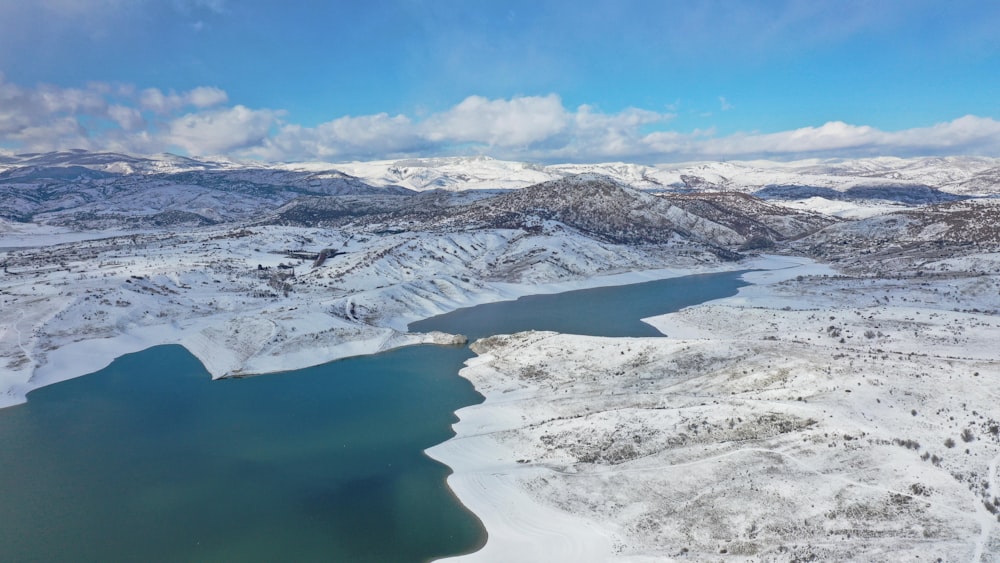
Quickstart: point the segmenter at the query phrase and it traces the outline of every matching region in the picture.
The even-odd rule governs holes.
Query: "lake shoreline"
[[[424,450],[427,456],[447,467],[452,474],[441,481],[458,503],[477,516],[485,531],[485,550],[492,550],[496,543],[489,539],[523,532],[523,521],[514,520],[514,531],[486,522],[475,502],[470,504],[467,499],[478,494],[507,504],[514,503],[523,507],[534,504],[532,497],[515,489],[513,483],[478,481],[481,491],[477,493],[471,489],[474,484],[464,487],[460,482],[463,475],[480,474],[485,464],[494,463],[490,451],[480,450],[453,455],[451,460],[438,457],[438,447],[446,447],[465,435],[459,427],[470,421],[461,409],[453,411],[462,421],[454,427],[456,438]],[[219,361],[219,350],[207,339],[191,343],[157,341],[171,337],[171,331],[156,327],[145,327],[112,339],[102,339],[96,349],[90,341],[75,342],[68,350],[55,350],[49,357],[48,369],[55,369],[60,365],[71,365],[78,369],[88,361],[95,361],[121,351],[121,346],[135,347],[139,351],[161,344],[180,344],[206,368],[227,364]],[[592,289],[676,278],[694,275],[753,269],[786,267],[800,262],[781,258],[767,257],[736,264],[740,268],[720,271],[653,270],[539,286],[520,284],[505,289],[509,295],[520,292],[532,294],[569,292],[575,289]],[[578,555],[579,561],[600,553],[613,539],[612,533],[593,524],[553,510],[540,510],[536,507],[529,512],[537,519],[531,527],[544,526],[548,529],[568,530],[568,533],[556,532],[560,539],[554,541],[550,538],[543,542],[552,555],[570,553]],[[439,331],[378,339],[375,353],[421,343],[452,344],[451,335]],[[537,555],[540,543],[530,542],[522,545],[524,556]],[[489,401],[493,395],[476,390]],[[355,344],[352,350],[364,349],[368,342],[360,346]],[[36,383],[45,384],[57,382],[40,379]],[[324,356],[322,351],[313,355],[313,359]],[[496,421],[484,420],[481,424],[495,424]],[[169,327],[175,331],[180,328],[176,323]],[[330,363],[328,361],[316,361],[316,365]],[[205,327],[194,334],[204,334]],[[218,373],[208,369],[213,378]],[[296,361],[309,357],[300,355]],[[355,357],[369,354],[351,354]],[[115,358],[126,355],[120,352]]]
[[[506,388],[483,389],[482,382],[503,379],[503,375],[490,366],[490,352],[485,349],[469,360],[459,374],[469,380],[485,398],[482,403],[461,409],[456,414],[460,420],[454,426],[456,437],[427,450],[428,455],[450,467],[453,472],[448,478],[448,485],[463,504],[481,519],[489,537],[483,550],[456,557],[464,561],[539,560],[593,562],[606,561],[614,556],[616,546],[623,545],[622,535],[617,530],[555,508],[542,502],[517,485],[520,481],[545,478],[550,469],[529,464],[511,444],[498,442],[491,435],[519,425],[525,415],[518,403],[533,403],[545,400],[536,389]],[[780,257],[762,257],[742,265],[749,270],[740,277],[752,287],[774,283],[803,274],[831,273],[829,269],[807,259]],[[642,320],[669,338],[679,336],[665,333],[667,325],[661,320],[670,317],[669,313]],[[741,287],[736,296],[721,299],[738,300],[743,292]],[[555,333],[538,333],[540,338]]]
[[[265,318],[249,319],[236,314],[221,314],[208,317],[143,326],[124,326],[124,331],[109,337],[80,339],[47,352],[44,365],[35,367],[27,381],[11,383],[0,392],[0,408],[23,403],[32,390],[92,373],[104,368],[118,357],[159,345],[176,344],[183,346],[203,363],[213,379],[236,375],[258,375],[296,370],[350,357],[373,354],[415,344],[447,344],[453,335],[412,333],[404,331],[410,323],[465,307],[514,299],[524,296],[551,294],[583,289],[624,285],[691,275],[764,268],[770,264],[798,260],[784,257],[763,256],[739,262],[714,264],[698,268],[663,268],[598,276],[577,280],[539,284],[500,282],[491,283],[489,292],[451,297],[431,310],[415,311],[379,320],[380,326],[370,326],[368,332],[357,333],[358,339],[345,341],[337,334],[327,342],[319,341],[309,348],[285,348],[284,354],[273,352],[265,356],[255,355],[254,344],[233,336],[249,323],[260,335],[267,336],[284,326],[299,323],[320,330],[331,322],[325,313],[305,311],[277,321]]]

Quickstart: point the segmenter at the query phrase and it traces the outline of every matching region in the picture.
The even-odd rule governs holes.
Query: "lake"
[[[372,356],[345,359],[307,369],[257,377],[212,381],[202,365],[181,346],[161,346],[121,357],[99,372],[30,392],[28,403],[0,410],[0,558],[5,560],[88,561],[423,561],[477,550],[487,538],[480,522],[454,498],[444,483],[450,469],[423,454],[424,450],[451,437],[455,411],[483,399],[457,372],[472,353],[463,347],[414,346]],[[540,296],[460,310],[410,325],[411,330],[442,330],[474,337],[533,329],[608,336],[648,336],[658,334],[638,319],[736,293],[740,272],[698,276]]]
[[[741,287],[748,285],[739,279],[744,272],[696,275],[618,286],[601,287],[553,294],[524,296],[514,301],[497,302],[461,309],[410,324],[409,330],[418,332],[437,331],[466,335],[471,341],[495,334],[509,334],[526,330],[538,330],[597,336],[628,337],[662,336],[657,330],[639,319],[675,311],[685,307],[732,295]]]

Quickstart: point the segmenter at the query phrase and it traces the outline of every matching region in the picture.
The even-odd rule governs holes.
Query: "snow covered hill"
[[[78,151],[6,156],[0,164],[0,218],[80,229],[149,229],[240,221],[267,214],[298,197],[334,195],[398,195],[432,191],[468,192],[477,189],[493,194],[586,174],[602,176],[634,189],[665,193],[742,192],[812,210],[847,209],[875,205],[911,206],[956,201],[971,195],[997,195],[1000,160],[984,158],[867,159],[850,161],[805,161],[786,163],[760,161],[699,163],[652,166],[622,163],[546,165],[494,160],[487,157],[419,159],[340,164],[318,163],[284,164],[244,163],[183,157],[174,155],[141,156]]]
[[[890,200],[900,196],[899,191],[909,188],[928,191],[938,197],[937,191],[955,195],[997,195],[1000,189],[995,180],[1000,172],[1000,159],[980,157],[916,158],[906,159],[881,157],[855,160],[809,160],[788,162],[758,161],[709,162],[705,163],[666,165],[659,167],[661,180],[667,185],[680,186],[699,191],[710,190],[753,192],[784,187],[805,190],[811,187],[820,196],[834,192],[844,193],[843,198],[879,198],[883,191]],[[802,192],[792,197],[810,197]],[[910,197],[916,201],[925,202],[920,198]]]
[[[0,217],[18,221],[71,227],[79,229],[144,228],[184,225],[194,225],[243,220],[279,206],[296,197],[312,195],[408,193],[405,189],[396,187],[376,188],[338,171],[297,172],[274,168],[195,160],[171,155],[156,158],[76,151],[38,155],[23,155],[0,171]]]
[[[866,198],[879,195],[869,191],[887,188],[923,187],[958,195],[996,194],[1000,171],[1000,159],[980,157],[941,157],[904,159],[884,157],[852,160],[809,160],[789,162],[761,161],[739,161],[646,165],[625,163],[573,164],[543,165],[495,160],[487,157],[443,158],[337,164],[317,163],[287,165],[290,169],[315,171],[335,168],[377,186],[399,185],[418,191],[438,189],[456,190],[481,189],[513,189],[573,175],[590,173],[607,176],[638,189],[678,191],[738,191],[750,193],[776,186],[824,187],[839,193],[855,189],[851,197]]]
[[[481,200],[453,212],[450,216],[439,221],[450,225],[475,224],[495,228],[539,229],[544,221],[554,221],[571,227],[591,236],[619,243],[665,242],[678,238],[682,238],[713,245],[729,245],[743,242],[741,235],[726,227],[685,211],[666,200],[634,189],[607,177],[594,174],[580,174],[535,185],[485,200]]]
[[[409,230],[454,231],[473,229],[515,229],[538,233],[556,227],[572,229],[588,237],[623,244],[662,243],[681,240],[714,248],[722,255],[729,253],[722,248],[745,244],[753,237],[782,240],[804,236],[834,222],[831,218],[765,203],[745,194],[692,194],[676,196],[659,196],[637,190],[608,177],[591,174],[581,174],[497,194],[480,191],[473,197],[462,197],[444,192],[426,192],[410,197],[316,197],[300,198],[280,208],[265,224],[341,227],[348,226],[386,232],[403,225]]]
[[[693,194],[662,194],[663,198],[690,213],[723,225],[737,232],[749,242],[769,248],[771,242],[797,238],[819,230],[835,222],[834,218],[812,211],[797,211],[792,208],[763,201],[755,197],[737,192],[706,192]]]
[[[850,271],[860,270],[869,271],[872,264],[884,264],[891,261],[891,266],[882,266],[886,272],[913,274],[942,259],[960,259],[964,257],[997,254],[1000,249],[1000,200],[986,199],[926,206],[837,224],[796,241],[789,245],[797,252],[838,264],[840,268]],[[990,272],[990,266],[984,263],[972,271]],[[866,261],[859,261],[857,257],[866,257]]]

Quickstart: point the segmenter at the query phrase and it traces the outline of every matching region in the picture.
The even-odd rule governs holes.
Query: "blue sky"
[[[0,146],[10,151],[80,148],[228,156],[269,160],[342,160],[471,153],[540,161],[623,160],[654,162],[684,159],[935,154],[1000,154],[1000,3],[993,0],[681,1],[539,1],[484,2],[440,0],[347,1],[171,0],[0,0]]]

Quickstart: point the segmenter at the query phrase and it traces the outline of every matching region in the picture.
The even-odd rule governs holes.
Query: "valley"
[[[916,558],[988,562],[1000,554],[1000,449],[998,401],[1000,316],[1000,160],[983,158],[867,159],[850,161],[736,162],[651,166],[618,164],[541,166],[481,158],[271,165],[72,151],[3,158],[0,173],[0,407],[18,404],[35,388],[98,370],[123,354],[162,344],[182,344],[217,378],[285,371],[418,343],[460,344],[460,334],[408,332],[409,323],[455,309],[527,295],[712,272],[750,270],[739,294],[647,320],[664,337],[606,338],[539,332],[498,335],[471,343],[476,355],[461,372],[487,400],[458,411],[457,436],[428,451],[455,471],[448,481],[459,499],[483,520],[491,539],[469,561],[535,556],[539,545],[584,547],[580,551],[552,553],[550,559],[648,561],[666,558],[772,560]]]

